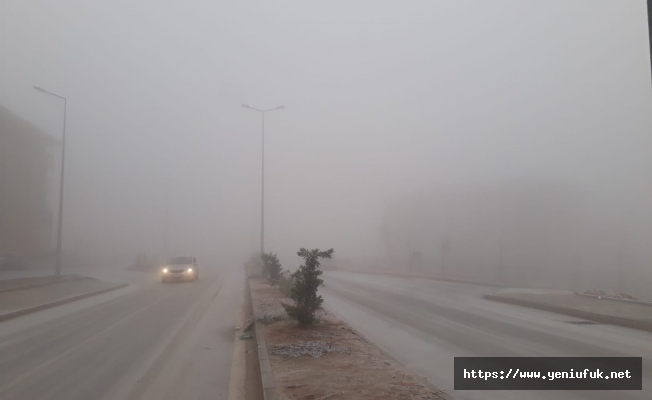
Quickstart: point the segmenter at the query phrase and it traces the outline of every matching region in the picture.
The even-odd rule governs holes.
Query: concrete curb
[[[272,370],[264,334],[264,327],[262,323],[256,320],[257,318],[255,304],[255,296],[250,277],[248,281],[253,310],[254,310],[255,330],[255,336],[257,344],[257,348],[261,378],[263,395],[263,400],[277,400],[278,396],[276,390],[276,385],[274,375]]]
[[[128,283],[125,283],[105,288],[91,292],[84,293],[57,300],[47,303],[40,304],[36,306],[30,307],[24,309],[18,310],[3,314],[0,314],[0,322],[42,310],[50,308],[71,302],[115,290],[128,286]]]
[[[570,316],[589,320],[600,323],[615,325],[652,332],[652,320],[635,320],[624,318],[614,317],[566,307],[537,302],[530,300],[520,299],[488,294],[483,298],[495,301],[547,311]]]
[[[645,301],[641,300],[621,299],[612,297],[587,294],[579,293],[575,292],[576,295],[585,297],[596,298],[596,299],[612,301],[627,303],[631,304],[635,304],[652,307],[652,302]]]
[[[259,365],[255,365],[255,372],[249,370],[248,365],[254,365],[246,360],[257,356],[252,348],[250,352],[247,348],[247,342],[239,338],[245,333],[249,323],[249,316],[253,314],[251,299],[249,292],[249,286],[248,279],[243,273],[243,278],[241,282],[242,288],[242,293],[240,297],[241,307],[237,318],[234,336],[234,341],[229,388],[228,400],[239,400],[253,398],[258,399],[262,399],[262,389],[260,385],[260,376]]]
[[[93,278],[82,276],[77,276],[70,279],[58,280],[37,284],[22,286],[11,288],[4,289],[0,289],[0,293],[13,292],[11,291],[25,290],[40,287],[48,286],[57,284],[70,282],[82,280],[87,279],[91,279]]]
[[[469,280],[462,278],[434,276],[423,275],[416,273],[411,273],[407,272],[405,273],[386,271],[380,270],[376,271],[366,270],[359,270],[336,268],[331,271],[337,271],[357,273],[371,274],[391,276],[406,278],[413,278],[433,280],[446,282],[470,284],[499,287],[506,287],[506,285],[494,282],[486,282],[474,280]]]

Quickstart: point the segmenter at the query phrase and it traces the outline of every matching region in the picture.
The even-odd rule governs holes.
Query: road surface
[[[122,276],[131,277],[130,287],[0,323],[0,398],[4,400],[49,399],[63,400],[114,399],[227,399],[233,347],[233,330],[243,286],[241,272],[203,268],[200,280],[196,283],[162,284],[156,274],[119,271]]]
[[[496,287],[411,278],[333,271],[324,273],[325,286],[319,290],[325,300],[324,305],[358,331],[404,364],[416,371],[438,386],[462,400],[488,400],[499,399],[612,400],[652,399],[652,333],[606,325],[575,325],[567,321],[578,321],[572,317],[485,300],[482,295],[496,291]],[[610,392],[586,391],[453,391],[453,360],[455,356],[628,356],[643,357],[643,390]]]

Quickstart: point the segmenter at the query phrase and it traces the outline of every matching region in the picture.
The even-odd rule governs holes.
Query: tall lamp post
[[[55,275],[58,276],[61,274],[61,265],[62,243],[62,233],[63,211],[64,176],[65,156],[66,134],[66,121],[67,99],[64,97],[45,90],[37,86],[34,86],[35,89],[63,100],[64,104],[63,132],[62,141],[62,156],[61,163],[60,182],[59,205],[58,217],[57,236],[56,262],[55,265]]]
[[[279,110],[284,108],[284,106],[279,106],[271,109],[263,110],[257,109],[244,104],[241,106],[261,113],[262,119],[262,152],[261,175],[261,228],[260,251],[261,255],[264,254],[264,190],[265,186],[264,181],[264,143],[265,121],[265,113],[270,111]]]
[[[652,60],[652,0],[647,0],[648,23],[648,28],[649,40],[650,50],[651,62]]]

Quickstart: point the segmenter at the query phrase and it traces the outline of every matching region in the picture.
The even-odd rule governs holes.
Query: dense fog
[[[539,286],[578,290],[600,288],[649,296],[650,270],[652,255],[648,244],[652,239],[652,212],[639,198],[644,193],[622,190],[616,193],[610,190],[592,191],[588,188],[562,181],[522,180],[470,185],[439,185],[397,201],[387,212],[382,230],[382,239],[387,255],[385,268],[389,265],[415,271],[428,271],[453,276],[478,277],[486,281],[517,286]]]
[[[260,247],[261,115],[241,104],[261,109],[283,108],[265,114],[265,250],[278,253],[283,265],[293,270],[299,263],[298,248],[334,248],[336,262],[396,268],[420,268],[487,276],[518,284],[614,289],[640,293],[652,278],[652,134],[652,101],[645,1],[589,0],[348,1],[306,2],[111,1],[105,2],[3,0],[0,6],[0,105],[60,140],[63,103],[32,88],[36,85],[68,98],[63,248],[67,255],[92,264],[132,258],[142,252],[159,257],[191,253],[210,266],[241,262]],[[50,208],[56,217],[60,146],[52,146]]]

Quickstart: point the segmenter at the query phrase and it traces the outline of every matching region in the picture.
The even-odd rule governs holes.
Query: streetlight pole
[[[652,0],[647,0],[648,23],[648,28],[649,40],[650,50],[651,62],[652,60]]]
[[[169,196],[166,192],[165,202],[166,200],[165,209],[165,216],[164,239],[164,256],[165,258],[169,257],[169,213],[170,215],[169,208],[170,210],[169,203]]]
[[[55,276],[59,276],[61,272],[62,236],[63,210],[64,177],[66,134],[67,99],[64,97],[48,91],[34,85],[34,89],[64,100],[64,105],[63,132],[62,139],[62,153],[60,177],[59,209],[58,214],[57,241],[55,272]]]
[[[264,254],[264,191],[265,187],[264,180],[264,168],[265,164],[264,159],[264,143],[265,121],[265,113],[271,111],[282,109],[285,107],[283,106],[279,106],[271,109],[263,110],[257,109],[244,104],[241,106],[249,109],[260,112],[262,117],[262,152],[261,175],[261,222],[260,255]]]

